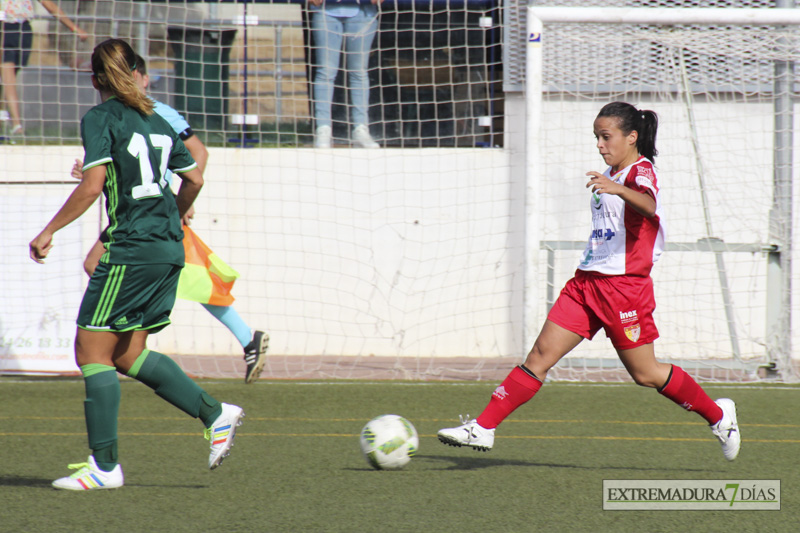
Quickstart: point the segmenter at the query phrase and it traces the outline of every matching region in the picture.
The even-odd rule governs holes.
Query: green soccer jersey
[[[100,261],[111,264],[149,264],[166,263],[182,266],[184,262],[183,233],[175,198],[164,176],[168,169],[174,172],[184,172],[195,168],[196,164],[178,136],[164,119],[156,114],[145,116],[113,97],[88,111],[81,121],[81,134],[85,151],[83,171],[101,164],[107,165],[104,189],[109,224],[101,238],[107,248]]]

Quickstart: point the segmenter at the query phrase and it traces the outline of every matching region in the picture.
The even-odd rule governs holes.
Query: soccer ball
[[[385,414],[372,419],[364,427],[361,432],[360,439],[361,449],[370,465],[379,470],[388,470],[399,469],[405,466],[417,452],[419,440],[417,431],[409,421],[401,416],[392,414]]]

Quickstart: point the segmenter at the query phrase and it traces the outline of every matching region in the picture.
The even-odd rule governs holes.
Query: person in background
[[[202,174],[181,140],[165,120],[153,112],[153,103],[137,86],[133,74],[137,67],[135,53],[124,40],[111,39],[98,44],[92,56],[92,83],[103,102],[89,110],[81,121],[81,135],[85,152],[82,180],[47,226],[29,244],[31,259],[42,264],[53,247],[54,233],[80,217],[104,193],[109,224],[105,231],[106,249],[85,291],[78,314],[75,347],[76,362],[84,378],[85,394],[84,410],[91,455],[86,463],[71,465],[78,472],[52,482],[56,489],[81,491],[117,488],[124,484],[123,472],[118,460],[117,428],[121,391],[117,371],[148,385],[163,399],[204,423],[206,438],[211,441],[208,467],[215,470],[230,452],[236,432],[245,413],[241,407],[219,402],[194,382],[166,355],[147,349],[147,337],[168,325],[184,260],[181,218],[188,212],[203,185]],[[176,196],[163,175],[168,168],[182,180]]]
[[[495,428],[518,407],[532,399],[543,384],[549,370],[585,338],[590,339],[603,327],[628,372],[637,384],[657,389],[660,394],[689,411],[694,411],[707,421],[712,432],[721,444],[724,457],[732,462],[739,453],[741,441],[734,402],[726,397],[713,401],[688,373],[678,366],[657,361],[653,343],[659,337],[653,317],[655,303],[651,269],[663,251],[665,236],[660,189],[654,165],[658,122],[657,113],[622,102],[614,102],[603,106],[593,124],[597,150],[608,166],[604,173],[589,171],[587,187],[593,192],[589,200],[592,217],[592,229],[583,258],[573,278],[568,281],[551,310],[524,364],[517,366],[494,391],[488,405],[476,420],[463,420],[460,427],[441,429],[437,435],[441,442],[454,446],[466,446],[485,451],[493,448]]]
[[[208,291],[192,290],[195,283],[187,267],[182,271],[177,293],[179,298],[199,302],[213,316],[229,329],[243,347],[246,368],[245,373],[245,383],[250,384],[257,380],[264,367],[269,340],[269,335],[263,331],[250,329],[232,305],[233,297],[228,293],[239,274],[216,258],[216,271],[222,270],[229,273],[228,292],[215,299],[219,304],[209,302]],[[197,163],[199,170],[204,173],[208,158],[208,151],[204,144],[193,132],[190,126],[180,114],[170,106],[151,98],[154,104],[154,112],[166,120],[181,139]],[[105,250],[101,235],[88,254],[84,262],[84,268],[87,274],[91,276]],[[133,74],[139,88],[146,94],[150,82],[144,58],[137,54],[137,67]],[[191,231],[185,231],[184,245],[187,250],[193,250],[193,241],[198,238]],[[82,179],[81,163],[78,159],[72,169],[73,178]],[[183,218],[184,225],[188,226],[194,215],[193,206]],[[171,173],[168,172],[167,180],[171,183]]]
[[[311,17],[311,37],[314,54],[313,94],[315,127],[315,148],[330,148],[332,140],[332,120],[331,111],[335,79],[339,70],[343,47],[344,51],[343,63],[350,95],[350,121],[352,125],[351,140],[357,146],[364,148],[380,148],[370,134],[368,120],[369,92],[370,88],[367,70],[371,47],[378,28],[378,6],[384,0],[308,0]]]
[[[0,79],[11,125],[9,132],[11,136],[22,136],[23,130],[17,86],[17,71],[28,64],[33,42],[33,34],[30,22],[34,15],[34,8],[32,0],[0,0],[0,48],[2,48],[2,61],[0,65]],[[41,5],[82,41],[86,41],[89,35],[70,19],[59,7],[55,2],[48,0],[39,0]]]

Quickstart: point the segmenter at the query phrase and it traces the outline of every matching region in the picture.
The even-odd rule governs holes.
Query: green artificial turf
[[[167,404],[145,386],[127,379],[122,382],[119,449],[126,480],[122,489],[81,493],[56,491],[49,486],[53,479],[70,474],[66,464],[83,462],[89,454],[83,418],[83,385],[81,380],[0,380],[2,465],[0,471],[0,531],[130,531],[157,532],[194,531],[491,532],[500,531],[699,532],[796,531],[800,513],[800,386],[705,386],[711,396],[735,399],[744,443],[738,460],[727,462],[701,417],[684,411],[653,391],[631,385],[547,384],[532,402],[520,408],[498,430],[494,449],[487,453],[441,445],[434,436],[439,428],[458,425],[458,414],[478,415],[489,399],[495,383],[322,382],[262,381],[248,387],[237,381],[199,381],[217,399],[243,406],[247,414],[231,455],[216,471],[207,470],[207,446],[200,423]],[[603,511],[602,506],[603,479],[781,479],[781,511]],[[420,434],[419,454],[401,471],[375,471],[368,466],[357,443],[360,429],[372,416],[394,412],[411,420]]]

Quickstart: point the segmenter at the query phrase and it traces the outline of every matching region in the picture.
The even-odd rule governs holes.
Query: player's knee
[[[643,371],[631,371],[630,374],[633,380],[637,385],[650,388],[656,388],[661,386],[664,382],[658,383],[658,377],[655,373],[651,372]]]
[[[527,368],[537,376],[543,379],[552,366],[549,362],[551,359],[547,355],[538,342],[536,342],[527,357],[524,366]]]

